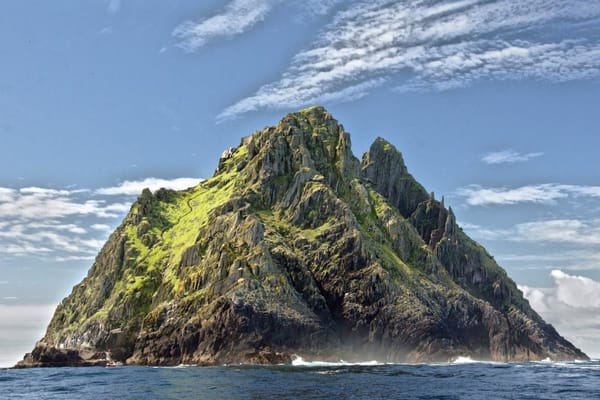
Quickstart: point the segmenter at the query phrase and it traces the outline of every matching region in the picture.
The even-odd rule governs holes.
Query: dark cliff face
[[[294,354],[310,359],[377,359],[383,361],[446,361],[458,356],[498,360],[583,359],[587,358],[535,314],[513,282],[482,247],[467,237],[457,225],[452,210],[433,198],[408,172],[400,153],[384,139],[377,139],[361,162],[351,153],[349,134],[322,108],[315,107],[286,116],[277,126],[266,128],[243,139],[239,147],[224,152],[213,178],[185,191],[144,191],[100,252],[88,275],[58,307],[45,335],[20,366],[87,365],[105,362],[107,357],[136,364],[212,364],[242,362],[274,363],[289,362]]]

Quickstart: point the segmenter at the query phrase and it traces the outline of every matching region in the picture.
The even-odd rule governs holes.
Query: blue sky
[[[410,171],[427,188],[452,206],[466,231],[485,246],[520,285],[534,307],[562,333],[592,355],[600,355],[600,177],[597,166],[600,132],[600,3],[594,0],[472,0],[456,1],[256,0],[198,1],[102,0],[79,2],[60,0],[52,1],[3,1],[0,14],[0,142],[0,365],[11,364],[41,336],[53,308],[86,273],[101,246],[143,187],[184,188],[212,175],[220,154],[247,134],[278,121],[285,113],[310,105],[322,104],[351,132],[354,152],[359,158],[377,136],[385,137],[403,152]]]

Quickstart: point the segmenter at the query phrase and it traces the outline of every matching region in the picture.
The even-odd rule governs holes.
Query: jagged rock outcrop
[[[585,359],[585,355],[560,336],[533,311],[516,286],[485,250],[466,236],[456,223],[454,213],[431,195],[409,174],[399,151],[383,139],[378,138],[360,162],[352,155],[349,135],[322,107],[315,107],[286,116],[277,126],[266,128],[243,139],[238,147],[224,152],[213,177],[186,191],[144,191],[100,252],[86,278],[59,305],[43,339],[19,366],[87,365],[102,362],[107,356],[132,364],[169,365],[184,363],[205,365],[242,362],[265,363],[289,362],[294,354],[309,359],[377,359],[383,361],[444,361],[460,356],[494,360]]]

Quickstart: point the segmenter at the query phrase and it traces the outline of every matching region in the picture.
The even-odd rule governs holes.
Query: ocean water
[[[17,370],[0,370],[0,399],[228,399],[470,399],[600,399],[600,361],[564,363],[545,362],[535,363],[482,363],[461,359],[452,364],[423,364],[417,365],[365,363],[358,364],[338,363],[308,363],[298,360],[293,365],[271,366],[257,366],[247,365],[205,368],[190,366],[172,367],[60,368]]]

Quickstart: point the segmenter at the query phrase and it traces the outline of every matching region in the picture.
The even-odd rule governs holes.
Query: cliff
[[[186,191],[144,191],[98,255],[87,276],[58,307],[43,338],[18,366],[98,365],[110,358],[132,364],[162,365],[289,362],[295,354],[307,359],[371,359],[406,362],[446,361],[459,356],[502,361],[588,359],[533,311],[514,283],[480,244],[470,239],[457,224],[453,211],[429,194],[408,171],[401,154],[384,139],[377,139],[360,161],[352,154],[349,133],[320,106],[284,116],[280,123],[243,138],[239,146],[224,152],[213,177]]]

